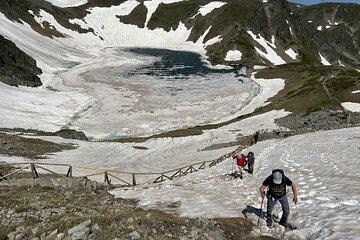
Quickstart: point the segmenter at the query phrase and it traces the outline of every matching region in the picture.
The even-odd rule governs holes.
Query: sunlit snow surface
[[[212,2],[211,2],[203,6],[201,6],[200,10],[199,8],[199,12],[202,16],[206,16],[209,13],[213,11],[214,9],[219,8],[226,4],[226,2],[220,2],[214,1]]]
[[[346,109],[353,112],[360,112],[360,104],[358,103],[349,102],[345,102],[340,104]]]
[[[166,32],[162,29],[149,30],[130,25],[120,23],[116,15],[126,15],[138,4],[133,1],[127,1],[120,5],[107,8],[93,8],[83,20],[77,20],[83,28],[95,28],[95,33],[80,34],[63,27],[49,14],[42,10],[34,18],[41,24],[46,21],[68,37],[66,38],[47,38],[33,31],[28,25],[10,21],[1,13],[0,33],[12,40],[24,51],[36,60],[43,73],[40,77],[44,85],[34,92],[42,98],[31,99],[32,89],[23,89],[20,95],[17,88],[6,87],[6,92],[12,97],[0,96],[0,102],[8,114],[2,116],[1,127],[14,128],[12,127],[33,128],[48,131],[55,131],[63,127],[67,127],[85,132],[89,137],[100,138],[110,138],[128,136],[143,136],[217,121],[234,116],[258,93],[259,88],[254,82],[242,77],[236,72],[211,72],[209,67],[209,73],[194,73],[191,77],[183,78],[180,74],[171,79],[167,76],[160,79],[156,76],[126,75],[126,71],[153,64],[158,60],[157,58],[121,51],[119,47],[160,47],[183,50],[188,49],[203,54],[205,45],[219,41],[218,37],[211,39],[206,43],[202,42],[209,28],[196,43],[186,41],[191,31],[180,22],[176,30]],[[14,111],[11,101],[21,103],[25,113]],[[155,6],[163,1],[152,1],[148,7]],[[184,68],[184,66],[173,64],[172,68]],[[17,122],[20,113],[25,117]],[[48,101],[46,97],[51,95],[52,99]],[[53,118],[48,112],[55,113]],[[71,22],[78,22],[74,18]],[[197,57],[204,59],[203,55]]]
[[[360,231],[358,224],[360,217],[360,162],[358,158],[360,151],[359,145],[360,133],[360,128],[345,129],[307,134],[279,140],[270,140],[261,142],[243,152],[252,151],[256,154],[255,172],[253,176],[246,174],[243,180],[235,179],[224,175],[232,172],[232,160],[229,159],[216,167],[195,173],[179,179],[149,186],[126,189],[116,189],[112,193],[119,197],[138,199],[140,205],[146,208],[159,208],[178,213],[184,216],[225,217],[246,216],[256,224],[257,216],[254,212],[259,209],[261,200],[258,193],[258,189],[264,179],[270,174],[272,169],[283,168],[287,176],[298,185],[299,201],[297,205],[291,204],[290,222],[294,223],[299,229],[284,234],[283,230],[278,226],[274,229],[268,229],[265,225],[265,221],[261,220],[261,227],[254,231],[289,239],[359,239]],[[278,205],[274,211],[281,217],[281,209]],[[173,203],[177,203],[179,207],[175,208]],[[291,201],[291,192],[289,196]]]
[[[18,127],[54,131],[67,127],[84,131],[89,136],[109,138],[141,133],[145,135],[161,131],[209,122],[220,122],[253,112],[257,107],[266,105],[268,100],[284,87],[284,80],[246,79],[240,77],[241,73],[233,72],[203,74],[198,76],[176,78],[148,75],[144,67],[155,65],[159,57],[140,55],[120,48],[131,47],[159,47],[178,50],[190,49],[201,54],[205,52],[204,47],[222,39],[218,36],[203,43],[209,27],[196,43],[187,41],[191,31],[180,21],[177,28],[167,32],[162,29],[140,29],[135,26],[121,23],[117,17],[131,12],[140,3],[133,1],[127,1],[118,6],[91,9],[84,19],[71,19],[70,23],[76,23],[85,29],[93,28],[95,32],[82,34],[64,28],[51,16],[41,9],[35,19],[41,24],[46,21],[68,38],[47,38],[33,31],[28,25],[10,21],[0,12],[0,34],[15,42],[18,47],[34,58],[44,73],[40,76],[44,85],[38,88],[14,87],[0,84],[1,127]],[[257,190],[263,179],[275,168],[281,167],[298,184],[300,201],[297,206],[292,206],[291,220],[298,224],[299,230],[287,233],[284,238],[299,239],[359,239],[359,138],[360,128],[353,128],[298,136],[285,139],[261,142],[246,151],[253,150],[257,158],[254,177],[246,175],[244,181],[223,177],[233,169],[231,159],[216,167],[170,182],[114,192],[118,197],[139,198],[141,206],[167,209],[188,216],[242,216],[244,212],[255,223],[258,217],[252,212],[261,205]],[[53,163],[65,163],[99,169],[115,169],[123,171],[148,172],[162,172],[193,163],[215,159],[235,149],[227,148],[205,151],[200,151],[213,144],[235,141],[237,134],[251,134],[260,129],[277,129],[274,119],[286,116],[288,112],[280,109],[214,129],[204,131],[201,135],[173,138],[151,139],[142,143],[122,143],[86,142],[50,137],[40,137],[55,142],[70,142],[79,145],[77,149],[51,154],[43,161]],[[253,39],[267,51],[257,50],[259,54],[274,64],[285,63],[274,51],[274,40],[270,42],[249,32]],[[161,2],[170,3],[178,0],[144,1],[148,11],[146,23]],[[280,236],[284,232],[280,229],[269,230],[261,220],[261,227],[254,232]],[[53,4],[65,7],[86,3],[82,0],[66,1],[51,0]],[[0,156],[2,161],[15,162],[27,160],[17,157]],[[203,14],[222,5],[218,2],[201,9]],[[74,175],[77,176],[94,172],[74,167]],[[172,66],[173,71],[187,69],[185,65]],[[170,209],[166,205],[179,201],[179,207]],[[102,176],[96,179],[102,181]]]
[[[62,126],[66,126],[83,131],[90,137],[101,138],[111,138],[129,136],[144,136],[196,125],[220,121],[236,114],[257,95],[260,89],[256,83],[242,76],[242,70],[210,69],[201,61],[201,57],[192,53],[164,51],[158,57],[138,54],[127,51],[108,49],[105,54],[107,58],[93,63],[80,64],[66,71],[57,73],[57,78],[61,79],[68,90],[64,91],[52,86],[53,92],[45,89],[19,88],[0,85],[0,89],[7,93],[0,96],[0,102],[2,109],[8,113],[2,116],[1,126],[10,128],[17,127],[54,131],[59,130]],[[166,61],[161,59],[167,52],[174,57],[184,56],[182,60],[169,58],[167,66],[161,66]],[[19,105],[8,104],[10,102],[19,102]]]
[[[54,5],[60,7],[64,8],[67,7],[73,7],[82,5],[88,2],[87,0],[47,0],[47,2],[49,2]]]
[[[247,32],[253,39],[255,41],[265,49],[265,52],[257,47],[255,47],[256,50],[258,54],[267,59],[267,60],[275,65],[279,65],[287,63],[275,52],[274,48],[276,48],[275,44],[275,40],[273,37],[271,42],[268,41],[259,34],[259,35],[254,34],[252,31],[248,30]]]
[[[319,53],[321,61],[322,64],[328,66],[332,64],[323,56],[323,55]]]

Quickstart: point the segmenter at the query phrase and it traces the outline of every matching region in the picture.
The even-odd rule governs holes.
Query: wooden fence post
[[[35,167],[35,164],[32,163],[31,166],[31,170],[33,178],[38,178],[38,174]]]
[[[69,166],[69,168],[66,176],[72,178],[72,166]]]
[[[109,186],[110,184],[110,182],[107,171],[105,171],[104,174],[104,182],[108,184]]]
[[[136,181],[135,172],[134,174],[133,172],[132,177],[133,186],[136,186],[137,185]]]

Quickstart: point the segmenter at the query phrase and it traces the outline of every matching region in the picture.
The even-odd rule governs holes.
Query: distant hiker
[[[239,154],[241,155],[237,155],[233,156],[233,159],[236,159],[236,163],[238,168],[238,171],[235,171],[234,179],[235,178],[240,177],[241,180],[243,176],[243,172],[242,170],[243,168],[246,164],[246,156],[243,154]]]
[[[250,151],[246,157],[248,168],[248,173],[253,174],[254,165],[255,161],[254,153]]]
[[[259,131],[256,131],[254,135],[253,136],[252,145],[257,143],[258,141],[259,135]]]
[[[268,191],[266,195],[268,199],[267,202],[267,219],[266,221],[268,226],[272,226],[273,221],[272,218],[272,211],[278,200],[282,207],[282,211],[283,211],[281,219],[278,223],[288,229],[290,225],[287,222],[290,211],[289,206],[286,189],[286,186],[291,186],[293,194],[293,201],[295,204],[298,202],[296,185],[287,177],[284,174],[283,170],[279,169],[273,170],[271,175],[266,178],[260,187],[260,193],[263,199],[265,196],[265,188],[268,187]]]

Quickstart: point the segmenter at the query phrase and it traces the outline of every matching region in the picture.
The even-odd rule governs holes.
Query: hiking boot
[[[281,220],[280,219],[279,224],[283,226],[287,229],[291,228],[289,224],[288,225],[287,221],[283,220]]]
[[[273,222],[272,218],[268,218],[266,221],[268,227],[271,227],[273,223]]]

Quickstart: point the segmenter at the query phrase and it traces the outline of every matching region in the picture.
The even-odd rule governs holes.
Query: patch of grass
[[[7,235],[11,232],[15,230],[16,228],[15,226],[3,225],[0,224],[0,240],[8,240],[8,239]]]
[[[344,78],[338,78],[335,80],[331,81],[331,85],[330,86],[333,90],[337,91],[347,89],[353,87],[357,85],[357,83],[356,79]]]
[[[313,112],[314,112],[325,109],[331,109],[333,105],[333,103],[329,100],[323,100],[325,101],[316,102],[312,104],[309,104],[306,110],[305,111],[305,115],[307,115]]]
[[[47,220],[51,223],[50,229],[59,229],[60,232],[67,232],[67,230],[89,219],[89,217],[85,216],[76,216],[76,214],[72,213],[68,213],[60,215],[52,216]]]
[[[58,152],[64,150],[70,150],[76,148],[71,144],[59,144],[39,139],[35,139],[27,138],[10,134],[0,133],[0,154],[10,156],[19,156],[28,158],[33,159],[39,159],[42,155],[54,152]]]
[[[320,81],[326,79],[333,74],[335,74],[341,70],[341,68],[335,67],[308,65],[297,63],[293,63],[262,70],[255,76],[262,78],[280,78],[285,79],[285,88],[278,93],[277,95],[270,99],[271,104],[262,109],[262,111],[267,111],[271,109],[284,109],[296,113],[305,113],[305,114],[322,109],[339,109],[340,107],[338,103],[332,103],[322,85]]]
[[[32,226],[38,223],[41,223],[42,221],[32,216],[28,216],[24,218],[23,224],[26,226]]]
[[[21,213],[26,212],[33,209],[32,207],[26,206],[19,206],[14,209],[15,213]]]

